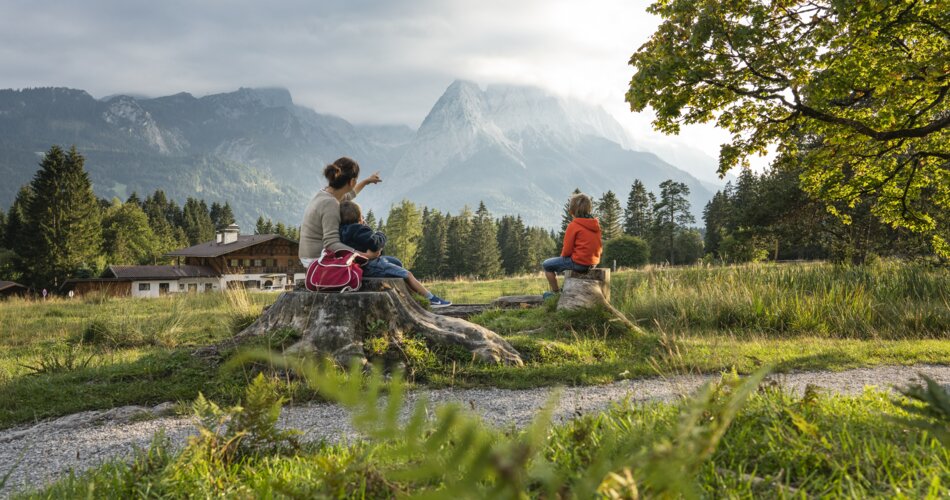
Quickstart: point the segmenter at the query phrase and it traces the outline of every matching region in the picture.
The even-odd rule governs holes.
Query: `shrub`
[[[650,246],[644,239],[632,236],[622,235],[607,242],[605,246],[603,262],[608,266],[615,262],[618,267],[639,267],[644,265],[648,262],[650,253]]]

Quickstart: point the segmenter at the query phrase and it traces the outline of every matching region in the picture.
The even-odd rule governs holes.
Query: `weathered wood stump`
[[[584,273],[578,273],[569,271],[565,272],[565,278],[557,306],[557,310],[575,310],[601,307],[612,313],[616,318],[634,331],[641,332],[642,330],[629,320],[618,310],[610,304],[610,270],[596,268]]]
[[[256,321],[236,336],[234,340],[238,343],[245,339],[268,334],[282,328],[292,328],[301,334],[300,340],[287,348],[285,352],[310,352],[328,355],[340,364],[347,365],[354,358],[366,361],[363,343],[370,338],[383,336],[398,343],[409,332],[419,333],[430,343],[459,346],[469,351],[478,359],[489,362],[512,365],[522,365],[521,356],[509,343],[492,331],[462,319],[437,315],[423,308],[412,296],[404,281],[400,279],[365,279],[361,291],[344,293],[317,293],[304,290],[283,293]]]
[[[539,306],[543,304],[543,299],[541,295],[520,295],[518,296],[503,296],[496,299],[492,302],[491,306],[503,309],[525,309]]]

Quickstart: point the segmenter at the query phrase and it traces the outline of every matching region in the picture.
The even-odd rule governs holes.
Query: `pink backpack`
[[[341,250],[334,253],[325,248],[319,259],[311,263],[307,271],[305,285],[307,290],[322,292],[339,292],[358,291],[362,283],[363,269],[359,266],[367,260],[352,251]]]

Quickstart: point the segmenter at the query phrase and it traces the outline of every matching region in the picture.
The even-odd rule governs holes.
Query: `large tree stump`
[[[235,341],[239,343],[244,339],[268,334],[282,328],[292,328],[301,334],[300,340],[287,348],[285,352],[310,352],[328,355],[340,364],[347,365],[354,358],[366,361],[363,343],[370,338],[383,336],[398,343],[409,332],[421,334],[430,343],[459,346],[483,361],[512,365],[522,365],[521,356],[508,342],[492,331],[462,319],[437,315],[425,309],[413,297],[402,279],[365,279],[361,291],[342,293],[320,293],[303,290],[283,293],[256,321],[236,336]]]
[[[601,307],[612,313],[618,319],[634,331],[641,332],[642,330],[628,319],[618,310],[610,304],[610,270],[596,268],[584,273],[578,273],[569,271],[565,272],[565,278],[557,306],[557,310],[575,310]]]

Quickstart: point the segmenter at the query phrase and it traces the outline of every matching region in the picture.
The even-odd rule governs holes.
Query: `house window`
[[[228,259],[228,265],[233,268],[239,267],[239,260],[237,259]]]
[[[210,283],[206,283],[204,288],[205,292],[209,292],[212,291],[212,286],[214,286]]]
[[[185,289],[185,284],[181,283],[179,283],[178,288],[180,291],[184,291]]]
[[[263,260],[261,259],[255,259],[254,262],[254,266],[256,267],[260,267],[264,266]]]
[[[139,283],[138,288],[139,291],[150,291],[150,283]]]
[[[270,259],[270,266],[273,267],[277,267],[277,259]]]
[[[244,265],[246,267],[250,267],[251,265],[251,259],[243,259]]]

